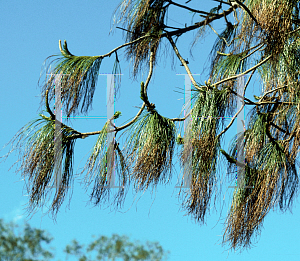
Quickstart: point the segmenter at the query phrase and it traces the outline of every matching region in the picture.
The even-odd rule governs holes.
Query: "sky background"
[[[28,199],[20,173],[15,174],[16,166],[8,170],[18,159],[18,153],[12,153],[7,160],[0,164],[1,185],[0,196],[1,200],[0,217],[7,221],[13,221],[21,225],[26,221],[33,227],[46,230],[54,239],[50,246],[55,247],[56,260],[65,260],[65,255],[62,250],[74,238],[81,243],[87,244],[93,240],[92,235],[101,236],[110,236],[114,233],[129,236],[131,240],[150,241],[158,241],[164,249],[170,251],[169,260],[300,260],[300,250],[299,199],[294,202],[293,213],[287,212],[283,214],[278,211],[271,211],[265,219],[262,230],[257,242],[251,250],[240,252],[228,251],[228,245],[221,246],[225,219],[229,207],[228,203],[233,190],[226,187],[233,185],[226,178],[226,165],[221,166],[220,183],[223,188],[220,199],[207,217],[205,225],[196,224],[180,207],[182,202],[178,197],[177,178],[180,173],[178,158],[174,158],[175,170],[168,186],[159,185],[155,191],[137,195],[129,189],[123,210],[116,212],[108,206],[101,208],[88,204],[91,188],[86,192],[84,186],[80,184],[80,174],[75,180],[69,210],[67,206],[70,192],[62,206],[55,222],[48,216],[46,206],[35,214],[31,219],[26,217],[24,207]],[[102,1],[98,0],[78,1],[0,1],[0,27],[2,38],[0,45],[0,56],[1,88],[0,96],[1,112],[0,145],[1,149],[25,124],[37,117],[44,108],[40,108],[41,95],[38,83],[45,59],[51,55],[59,53],[58,41],[66,39],[70,52],[76,55],[102,55],[124,43],[123,32],[116,28],[113,34],[108,35],[113,22],[112,15],[120,1]],[[149,86],[149,100],[154,103],[161,114],[167,117],[177,117],[182,109],[184,94],[177,92],[184,88],[184,76],[175,75],[186,73],[169,47],[167,41],[163,40],[159,59]],[[118,52],[123,76],[119,94],[115,104],[115,111],[122,111],[122,116],[114,122],[119,126],[136,115],[139,109],[133,106],[142,106],[140,98],[140,82],[145,81],[149,71],[144,71],[135,82],[130,74],[132,65],[124,57],[123,52]],[[192,51],[194,59],[190,56],[191,44],[197,32],[184,34],[177,42],[179,51],[183,57],[189,60],[192,73],[199,74],[195,79],[203,83],[207,78],[207,73],[202,69],[209,65],[208,58],[210,48],[216,37],[207,29],[206,38],[199,41]],[[80,173],[85,164],[89,152],[97,137],[90,137],[83,140],[76,140],[75,150],[74,173]],[[100,75],[94,97],[93,108],[89,115],[106,116],[106,75]],[[170,7],[168,14],[169,25],[179,27],[198,21],[197,15],[192,21],[192,14],[175,7]],[[77,119],[72,122],[72,127],[82,132],[95,131],[102,129],[105,119]],[[103,74],[112,72],[114,61],[114,55],[109,58],[105,58],[102,62],[99,73]],[[214,2],[192,1],[188,6],[208,11]],[[260,84],[254,76],[254,83],[248,87],[247,94],[251,100],[254,89],[259,96]],[[226,150],[228,142],[236,132],[236,123],[226,134],[223,145]],[[0,151],[0,157],[9,152],[9,146]],[[221,29],[223,25],[215,24],[216,29]],[[176,1],[181,4],[186,1]]]

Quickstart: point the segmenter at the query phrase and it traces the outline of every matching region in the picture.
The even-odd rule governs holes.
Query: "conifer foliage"
[[[63,180],[60,188],[54,198],[50,210],[56,213],[73,179],[72,161],[76,140],[95,135],[99,136],[86,165],[86,183],[95,182],[91,197],[96,205],[106,203],[112,190],[107,184],[111,177],[108,156],[113,157],[116,163],[119,189],[117,195],[107,203],[120,207],[125,198],[126,190],[132,183],[137,192],[154,187],[160,183],[167,184],[172,174],[172,163],[175,147],[181,148],[180,160],[183,166],[189,165],[187,173],[190,178],[190,187],[182,202],[183,208],[202,225],[211,204],[218,179],[218,161],[226,161],[229,174],[239,166],[245,167],[244,185],[235,189],[230,210],[226,219],[223,243],[228,243],[233,249],[250,247],[253,240],[258,233],[268,212],[277,207],[284,211],[291,207],[298,188],[298,179],[296,161],[300,143],[300,86],[299,82],[300,64],[300,2],[295,0],[214,0],[215,7],[210,10],[201,10],[201,1],[193,0],[183,4],[170,0],[122,0],[116,11],[117,23],[122,23],[127,41],[106,54],[95,56],[76,56],[69,51],[66,41],[59,44],[61,55],[54,61],[54,72],[66,75],[61,82],[63,107],[67,116],[78,114],[79,109],[85,114],[90,109],[102,60],[115,55],[114,71],[121,71],[117,52],[124,49],[128,60],[133,60],[133,76],[137,77],[141,71],[149,73],[140,85],[142,107],[132,120],[122,126],[112,126],[111,121],[121,116],[119,111],[105,124],[102,130],[82,134],[66,125],[62,125]],[[39,119],[22,128],[13,142],[18,142],[15,147],[23,151],[20,171],[27,181],[30,201],[29,210],[33,211],[43,204],[50,180],[53,175],[55,114],[49,109],[48,100],[54,101],[54,81],[48,80],[41,89],[49,117],[41,114]],[[193,106],[184,118],[167,118],[158,111],[148,98],[147,91],[159,53],[162,40],[172,50],[184,67],[193,84]],[[188,62],[182,58],[175,41],[191,31],[197,31],[194,44],[209,31],[217,38],[211,52],[210,77],[204,83],[196,82],[191,73]],[[222,139],[244,106],[251,108],[246,131],[233,137],[229,152],[223,147]],[[170,5],[198,15],[196,23],[180,28],[169,26],[167,16]],[[241,108],[236,108],[237,89],[239,77],[246,76],[247,80],[243,87],[245,92],[254,75],[261,80],[262,91],[253,97],[245,97]],[[115,137],[109,145],[107,135],[127,132],[128,142],[122,147]],[[178,134],[176,123],[182,122],[191,116],[188,129],[183,138]],[[246,161],[239,162],[236,156],[242,142]],[[215,21],[224,24],[225,29],[219,32],[212,26]],[[234,115],[227,126],[222,117]],[[221,175],[230,175],[222,168]],[[19,145],[26,140],[25,147]]]

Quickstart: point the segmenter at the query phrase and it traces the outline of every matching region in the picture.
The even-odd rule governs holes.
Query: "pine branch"
[[[193,77],[189,68],[186,62],[182,57],[179,52],[173,40],[170,35],[167,34],[167,37],[173,48],[178,58],[181,62],[185,68],[188,74],[190,79],[195,87],[199,90],[202,90],[198,85],[194,79],[194,77]]]
[[[225,79],[219,81],[219,82],[212,84],[212,87],[216,87],[221,84],[230,80],[233,80],[250,72],[256,69],[265,63],[269,60],[271,59],[272,55],[269,55],[269,56],[251,68],[240,74],[229,77]]]
[[[149,83],[152,76],[153,70],[153,62],[154,54],[153,50],[151,50],[149,64],[149,71],[148,76],[144,85],[144,89],[146,93],[147,89]],[[140,109],[140,110],[134,118],[128,123],[120,127],[116,127],[115,130],[117,132],[128,127],[129,126],[134,123],[141,114],[144,109],[146,105],[145,103],[145,101]]]
[[[204,20],[193,25],[177,30],[169,32],[163,33],[159,36],[162,38],[163,37],[167,37],[167,35],[170,37],[178,35],[181,35],[185,33],[198,28],[206,25],[216,20],[223,18],[225,14],[225,16],[229,15],[234,9],[235,8],[231,7],[229,9],[219,14],[216,14],[212,15]]]
[[[45,101],[46,105],[46,109],[47,111],[50,115],[52,120],[55,120],[55,116],[51,110],[49,106],[48,97],[48,92],[50,91],[46,90]]]
[[[194,9],[188,7],[174,2],[170,0],[166,0],[166,2],[168,2],[173,5],[180,7],[184,9],[186,9],[192,12],[197,13],[208,15],[209,15],[211,14],[203,11],[202,11]]]
[[[233,6],[237,5],[242,7],[249,15],[257,25],[259,25],[258,21],[256,19],[248,8],[243,3],[238,0],[230,0],[230,2],[232,5]]]

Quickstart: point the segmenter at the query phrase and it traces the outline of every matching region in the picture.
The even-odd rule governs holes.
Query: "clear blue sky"
[[[0,164],[1,185],[0,196],[1,200],[0,217],[8,221],[13,220],[19,224],[26,220],[34,227],[44,229],[54,237],[52,244],[56,249],[56,259],[64,260],[63,247],[75,238],[80,242],[86,244],[92,241],[92,235],[104,235],[109,236],[114,233],[128,235],[132,240],[151,241],[158,241],[165,249],[171,252],[169,260],[281,260],[300,260],[299,221],[300,214],[298,201],[294,203],[293,213],[270,212],[265,219],[264,227],[255,247],[241,254],[227,251],[228,247],[221,245],[224,223],[228,208],[228,201],[232,191],[226,189],[229,183],[225,182],[226,168],[222,169],[221,175],[224,183],[222,198],[216,206],[218,212],[213,210],[206,220],[206,225],[198,225],[180,210],[180,201],[177,197],[179,190],[175,186],[180,169],[177,162],[172,182],[167,186],[158,186],[156,192],[136,196],[129,191],[123,210],[117,213],[106,208],[93,207],[87,204],[90,196],[76,178],[74,185],[70,208],[66,208],[68,201],[68,196],[57,217],[57,223],[53,222],[45,213],[46,207],[38,212],[29,220],[25,217],[23,209],[27,199],[21,175],[15,174],[16,166],[8,171],[11,165],[18,159],[15,152],[6,161]],[[4,146],[22,126],[38,116],[40,100],[40,90],[37,84],[44,60],[51,55],[59,53],[58,40],[67,40],[69,49],[74,55],[94,55],[105,54],[114,48],[124,43],[121,30],[116,29],[113,35],[108,35],[112,24],[112,14],[119,1],[102,1],[98,0],[80,1],[12,1],[0,2],[0,17],[1,33],[0,52],[1,92],[0,96],[1,112],[0,147]],[[154,72],[154,76],[149,86],[149,99],[156,104],[158,111],[168,117],[177,117],[183,105],[183,95],[174,91],[184,87],[184,76],[175,75],[185,72],[175,56],[174,70],[171,70],[172,58],[170,49],[166,53],[162,53]],[[146,79],[147,71],[134,82],[129,76],[129,64],[120,52],[119,56],[123,75],[119,98],[116,102],[115,109],[122,112],[122,117],[116,121],[116,125],[120,125],[137,113],[138,109],[134,107],[143,104],[139,98],[140,82]],[[207,32],[208,38],[199,41],[193,51],[194,61],[189,54],[193,33],[189,33],[178,41],[178,47],[184,58],[188,58],[192,73],[202,74],[195,79],[204,82],[207,76],[203,71],[203,66],[208,65],[207,58],[209,47],[214,41],[214,35]],[[87,154],[94,144],[96,137],[90,137],[76,142],[74,172],[79,173],[87,158]],[[99,76],[98,83],[94,98],[92,115],[105,116],[106,76]],[[81,132],[101,130],[105,120],[79,119],[74,122],[73,127]],[[192,16],[187,12],[179,12],[178,8],[170,8],[169,13],[170,25],[181,27],[186,23],[192,22]],[[114,56],[103,60],[99,73],[111,73],[114,60]],[[209,10],[209,5],[191,1],[191,7]],[[227,141],[232,137],[236,124],[226,136],[225,150]],[[250,85],[249,90],[260,89],[260,85]],[[8,152],[9,148],[1,150],[1,156]],[[221,207],[224,199],[224,208]]]

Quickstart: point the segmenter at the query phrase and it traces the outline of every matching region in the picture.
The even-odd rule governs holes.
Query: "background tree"
[[[67,245],[64,251],[68,254],[76,255],[80,261],[97,260],[116,260],[116,258],[121,258],[125,261],[136,260],[166,260],[168,252],[165,252],[158,242],[146,242],[146,245],[142,245],[141,243],[137,241],[133,243],[128,240],[130,239],[126,236],[121,236],[114,234],[109,238],[103,235],[91,243],[87,247],[84,251],[84,246],[79,244],[76,240],[73,240],[70,245]],[[96,252],[96,258],[87,257],[84,253],[90,253]]]
[[[86,249],[75,238],[70,244],[65,247],[64,252],[67,254],[66,259],[70,256],[76,256],[80,261],[103,260],[116,260],[116,258],[120,258],[125,261],[134,260],[153,260],[157,261],[162,260],[166,260],[169,251],[164,251],[158,242],[147,242],[143,244],[138,241],[130,242],[128,236],[120,236],[114,233],[111,237],[101,236],[89,244]],[[20,227],[12,222],[6,223],[0,218],[0,259],[3,261],[23,261],[54,260],[55,256],[53,252],[45,249],[44,244],[49,245],[53,239],[44,230],[33,228],[26,222],[22,231],[17,227]]]
[[[292,206],[298,187],[298,176],[296,166],[299,142],[299,2],[291,0],[272,0],[218,1],[212,10],[200,10],[201,3],[190,1],[185,5],[168,0],[123,0],[120,5],[117,22],[123,22],[127,42],[104,55],[90,56],[74,56],[68,49],[66,40],[63,45],[59,42],[61,56],[57,58],[52,74],[65,74],[62,83],[62,99],[65,114],[69,116],[88,112],[91,106],[99,69],[103,59],[115,53],[115,63],[114,72],[120,69],[117,52],[124,47],[128,59],[133,61],[133,75],[136,79],[140,72],[148,68],[148,76],[140,85],[143,104],[136,116],[123,126],[114,126],[113,120],[121,115],[118,111],[104,126],[103,129],[89,133],[81,133],[64,124],[62,128],[63,177],[58,191],[54,196],[51,210],[55,216],[62,203],[73,178],[72,159],[76,139],[98,134],[98,138],[86,165],[87,185],[93,178],[94,184],[91,200],[97,205],[105,203],[112,191],[106,184],[112,174],[107,167],[107,157],[113,154],[117,165],[117,175],[120,188],[113,199],[118,208],[123,202],[126,190],[132,182],[136,191],[142,191],[161,183],[166,184],[172,172],[172,162],[176,140],[179,146],[183,144],[180,157],[182,165],[189,164],[190,190],[183,198],[182,205],[199,223],[203,223],[217,184],[218,176],[217,167],[221,154],[228,164],[229,174],[237,166],[245,167],[244,184],[235,190],[230,211],[227,217],[223,243],[228,242],[232,248],[249,247],[254,236],[258,234],[267,213],[278,206],[283,212]],[[49,117],[41,114],[39,119],[22,128],[13,141],[21,151],[22,164],[20,169],[29,183],[28,190],[30,198],[28,209],[31,212],[42,205],[48,191],[47,186],[52,181],[54,161],[54,133],[56,117],[49,107],[48,100],[54,100],[54,83],[53,78],[43,84],[41,90]],[[194,105],[187,117],[170,119],[160,114],[148,98],[147,90],[162,44],[166,40],[186,70],[194,86]],[[186,33],[193,30],[199,30],[194,43],[209,29],[216,34],[216,42],[212,47],[209,79],[203,83],[199,83],[194,80],[187,61],[181,56],[175,42]],[[246,131],[235,136],[228,152],[222,149],[223,134],[231,127],[236,117],[244,106],[252,106]],[[167,12],[170,6],[186,9],[199,17],[197,22],[182,28],[168,27]],[[244,88],[244,93],[255,76],[259,77],[263,91],[252,99],[237,94],[237,80],[240,76],[249,75]],[[192,119],[188,130],[182,139],[175,123],[185,120],[189,115]],[[245,152],[245,163],[237,161],[236,156],[243,141]],[[121,148],[116,136],[124,130],[127,135],[127,143]],[[225,29],[219,33],[213,26],[213,21],[224,21]],[[242,107],[235,113],[236,97],[245,98]],[[111,144],[107,144],[107,133],[115,133],[115,138]],[[225,126],[223,116],[233,116],[229,125]],[[26,147],[21,147],[23,139],[27,140]]]
[[[53,258],[53,253],[45,249],[42,245],[43,243],[49,244],[52,240],[51,236],[46,235],[45,231],[39,229],[31,228],[29,224],[25,224],[25,226],[21,232],[17,233],[16,228],[19,226],[11,222],[12,223],[6,223],[0,218],[0,259],[4,261],[20,261],[18,260],[27,261],[31,261],[44,260],[49,260]]]

